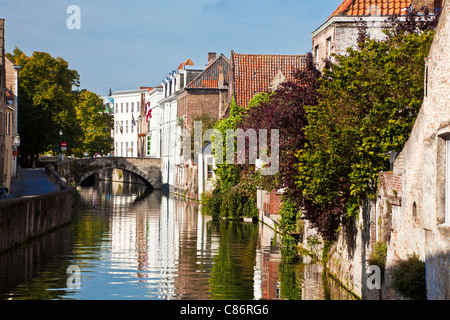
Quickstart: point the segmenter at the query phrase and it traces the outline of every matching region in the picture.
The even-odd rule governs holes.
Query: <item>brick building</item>
[[[368,33],[370,38],[382,40],[387,36],[382,31],[388,25],[385,20],[391,15],[405,15],[410,9],[414,9],[418,11],[424,6],[428,7],[430,13],[434,12],[435,8],[439,7],[441,1],[431,0],[344,0],[326,21],[312,33],[312,52],[318,66],[319,70],[323,68],[325,60],[330,59],[332,54],[345,55],[347,47],[356,47],[357,43],[359,19],[363,20],[366,24]]]
[[[216,53],[208,53],[208,59],[205,69],[195,68],[193,61],[189,59],[184,62],[162,82],[163,92],[163,98],[159,102],[161,109],[160,121],[161,129],[161,149],[163,185],[168,189],[174,192],[187,195],[188,197],[197,198],[198,194],[198,178],[197,165],[195,165],[191,156],[183,154],[184,139],[190,138],[194,120],[202,116],[206,116],[214,120],[218,120],[221,114],[228,106],[228,85],[230,62],[224,55],[217,56]]]
[[[177,123],[181,130],[185,132],[187,138],[191,138],[194,127],[193,125],[195,120],[214,122],[220,119],[223,112],[227,109],[230,102],[228,93],[230,73],[230,60],[222,54],[218,56],[211,51],[208,55],[208,61],[204,70],[188,83],[178,97]],[[196,198],[205,190],[199,190],[199,186],[205,185],[198,181],[205,177],[208,179],[208,167],[198,165],[191,156],[187,157],[180,157],[176,167],[176,173],[175,188],[189,197]]]

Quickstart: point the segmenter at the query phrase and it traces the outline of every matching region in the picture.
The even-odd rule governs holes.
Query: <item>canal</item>
[[[313,263],[309,257],[286,258],[280,249],[281,237],[270,228],[260,223],[248,223],[212,220],[210,216],[201,212],[196,202],[186,201],[162,191],[148,192],[142,185],[104,182],[98,182],[94,187],[78,187],[79,195],[76,199],[72,223],[22,246],[0,255],[0,299],[18,300],[23,299],[43,300],[52,299],[77,300],[148,299],[155,300],[190,299],[194,300],[225,299],[251,300],[258,299],[321,300],[345,300],[353,298],[328,276],[319,263]]]

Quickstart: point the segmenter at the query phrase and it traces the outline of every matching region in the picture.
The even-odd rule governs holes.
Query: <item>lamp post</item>
[[[61,160],[64,161],[63,144],[62,146],[63,140],[63,130],[61,129],[59,130],[60,142],[60,149],[61,153],[62,157],[61,155]]]

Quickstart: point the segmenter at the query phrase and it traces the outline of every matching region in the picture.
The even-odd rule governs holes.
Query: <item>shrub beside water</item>
[[[256,206],[256,202],[253,198],[245,196],[236,188],[226,188],[216,187],[213,192],[202,196],[202,200],[206,212],[214,218],[238,219],[241,217],[249,217],[254,218],[258,216],[258,211]]]

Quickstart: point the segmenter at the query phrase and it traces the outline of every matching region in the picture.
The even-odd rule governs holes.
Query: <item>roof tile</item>
[[[281,73],[285,78],[285,80],[293,80],[293,73],[305,65],[305,55],[274,55],[252,54],[243,54],[233,53],[234,75],[234,87],[236,98],[236,103],[241,106],[247,106],[249,102],[255,94],[270,91],[270,87],[273,80]]]
[[[349,16],[362,16],[381,15],[386,16],[395,14],[400,15],[406,14],[406,9],[410,7],[412,3],[412,0],[344,0],[342,2],[328,19],[328,21],[331,17],[344,15]]]

